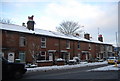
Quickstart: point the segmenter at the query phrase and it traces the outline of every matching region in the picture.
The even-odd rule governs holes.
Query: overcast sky
[[[3,0],[0,4],[1,5],[2,5],[0,16],[2,16],[2,18],[7,18],[12,20],[14,24],[20,25],[24,22],[26,23],[28,19],[28,16],[34,15],[34,21],[36,22],[35,27],[36,28],[44,29],[47,30],[56,31],[56,27],[64,20],[69,20],[77,22],[82,26],[84,26],[83,31],[91,34],[92,39],[97,40],[98,34],[98,27],[99,29],[100,34],[102,34],[104,38],[104,41],[110,43],[116,43],[116,36],[115,34],[118,30],[118,1],[120,0],[19,0],[21,1],[17,0],[18,1],[13,0],[9,1],[10,0]]]

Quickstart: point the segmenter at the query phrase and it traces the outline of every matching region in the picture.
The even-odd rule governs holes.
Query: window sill
[[[47,47],[41,46],[41,48],[45,48]]]
[[[69,49],[71,48],[67,48],[65,49]]]

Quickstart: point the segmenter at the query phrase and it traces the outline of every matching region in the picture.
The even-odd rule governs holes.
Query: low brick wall
[[[57,61],[56,63],[58,66],[63,65],[65,65],[65,62],[63,61]]]
[[[53,61],[46,61],[42,62],[44,61],[41,61],[37,62],[38,67],[47,66],[52,66],[53,65]]]

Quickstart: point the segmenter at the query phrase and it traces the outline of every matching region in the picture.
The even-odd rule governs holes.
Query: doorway
[[[9,54],[8,52],[8,59],[10,62],[14,62],[15,54],[14,52],[10,52]]]

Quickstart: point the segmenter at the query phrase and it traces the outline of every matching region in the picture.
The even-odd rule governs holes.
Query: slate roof
[[[0,29],[4,30],[13,31],[25,33],[34,34],[40,35],[53,37],[67,39],[71,40],[75,40],[87,42],[93,43],[106,44],[112,45],[112,44],[98,41],[90,40],[88,40],[84,38],[71,36],[66,35],[56,32],[45,30],[40,29],[36,28],[35,27],[34,31],[27,29],[27,27],[16,25],[12,24],[8,24],[0,23]]]

